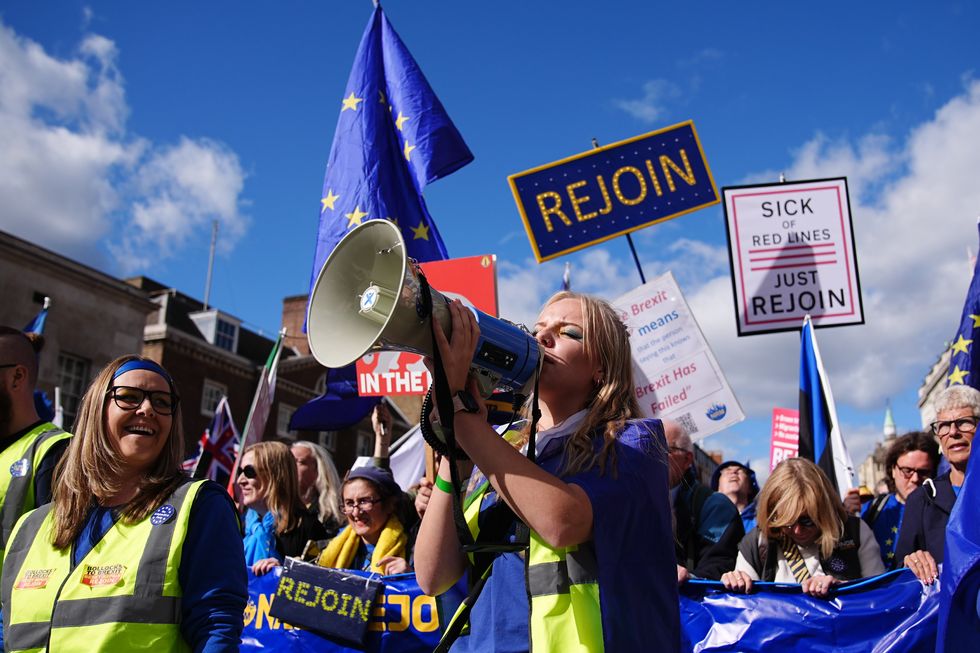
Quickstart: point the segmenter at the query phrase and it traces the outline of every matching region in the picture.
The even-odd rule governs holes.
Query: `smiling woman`
[[[99,374],[84,395],[73,440],[59,467],[53,502],[24,516],[17,524],[9,540],[0,588],[8,651],[46,647],[50,650],[137,650],[152,642],[161,649],[174,650],[188,646],[196,650],[237,651],[247,595],[237,516],[226,492],[211,481],[191,481],[181,472],[183,442],[179,396],[171,376],[153,360],[128,355],[111,362]],[[76,617],[66,622],[57,616],[61,605],[71,604]],[[221,556],[210,555],[213,546],[223,551]]]

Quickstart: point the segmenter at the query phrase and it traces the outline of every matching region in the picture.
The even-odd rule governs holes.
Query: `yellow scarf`
[[[370,571],[383,575],[384,571],[379,562],[385,558],[391,556],[406,558],[407,538],[400,520],[392,513],[381,532],[371,558]],[[319,566],[334,568],[351,568],[358,549],[361,543],[360,537],[349,526],[331,540],[317,560]]]

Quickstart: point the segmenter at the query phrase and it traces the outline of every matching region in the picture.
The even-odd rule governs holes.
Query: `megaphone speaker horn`
[[[420,284],[421,272],[416,262],[407,256],[405,243],[398,227],[388,220],[370,220],[353,229],[339,242],[322,267],[313,288],[307,314],[307,333],[312,355],[323,365],[330,368],[345,367],[367,353],[382,351],[406,351],[432,357],[431,319],[437,320],[451,338],[451,323],[447,297],[431,286],[431,315],[423,299]],[[526,392],[539,361],[538,342],[523,328],[472,309],[482,330],[471,369],[478,374],[484,396],[489,396],[495,387]]]

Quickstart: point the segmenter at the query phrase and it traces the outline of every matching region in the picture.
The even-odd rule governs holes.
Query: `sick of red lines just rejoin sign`
[[[738,330],[738,336],[800,329],[805,315],[809,313],[816,327],[863,324],[864,318],[846,177],[785,183],[722,188]]]

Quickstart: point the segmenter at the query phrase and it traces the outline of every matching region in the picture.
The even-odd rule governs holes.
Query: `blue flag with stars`
[[[947,381],[948,385],[963,384],[980,389],[980,357],[972,356],[972,345],[980,334],[980,257],[978,257],[973,276],[964,305],[959,328],[950,349],[950,360]]]
[[[320,217],[311,284],[311,289],[325,260],[342,237],[351,229],[370,219],[388,219],[398,225],[406,242],[408,255],[421,262],[448,258],[446,248],[420,194],[427,184],[451,173],[473,160],[473,156],[411,55],[379,7],[375,8],[358,49],[343,99],[325,176],[319,210]]]

